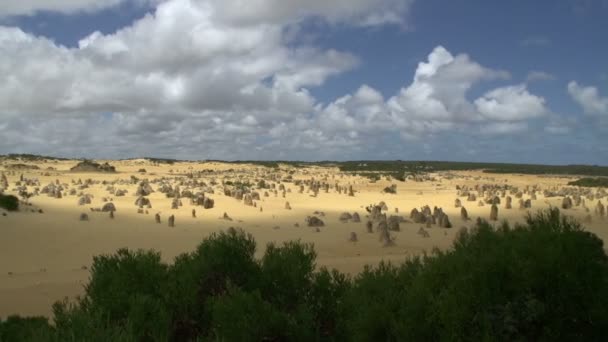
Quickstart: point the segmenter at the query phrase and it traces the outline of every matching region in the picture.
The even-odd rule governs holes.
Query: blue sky
[[[121,158],[141,155],[195,159],[411,159],[489,161],[564,164],[579,163],[608,165],[608,0],[564,0],[556,1],[408,0],[302,1],[254,0],[246,9],[232,1],[204,0],[91,0],[73,1],[11,0],[0,7],[0,74],[7,78],[0,90],[0,153],[22,152],[74,156]]]

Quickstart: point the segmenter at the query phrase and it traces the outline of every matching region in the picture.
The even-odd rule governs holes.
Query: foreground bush
[[[526,225],[511,228],[506,224],[496,230],[486,223],[479,224],[473,231],[462,233],[454,243],[454,249],[448,252],[437,252],[431,257],[425,259],[424,269],[412,284],[406,297],[407,305],[404,310],[405,335],[418,340],[533,340],[600,340],[606,335],[608,326],[608,262],[601,240],[594,235],[583,231],[577,223],[561,217],[557,208],[528,217]]]
[[[42,317],[33,317],[23,318],[16,316],[9,316],[6,320],[2,321],[0,318],[0,342],[11,341],[49,341],[54,339],[54,332],[47,319]]]
[[[411,259],[400,265],[382,263],[350,278],[336,271],[315,268],[316,255],[311,245],[293,241],[280,245],[269,244],[261,260],[254,258],[256,243],[250,235],[234,230],[213,235],[203,241],[194,252],[180,255],[172,265],[165,265],[156,252],[120,250],[114,255],[96,257],[91,272],[91,280],[82,298],[75,302],[61,302],[54,305],[55,323],[51,327],[44,319],[12,317],[0,324],[0,340],[81,341],[404,341],[498,340],[507,341],[602,340],[608,333],[608,260],[600,239],[584,230],[575,222],[561,216],[556,208],[528,217],[525,224],[512,227],[505,223],[497,228],[482,221],[469,231],[461,231],[450,251],[435,251],[429,255]]]
[[[9,211],[15,211],[19,209],[19,202],[18,198],[12,195],[8,195],[0,194],[0,207]]]

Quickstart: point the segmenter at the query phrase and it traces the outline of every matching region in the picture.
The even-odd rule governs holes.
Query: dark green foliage
[[[608,178],[582,178],[575,181],[570,182],[567,184],[573,186],[592,187],[608,187]]]
[[[275,308],[274,306],[263,299],[259,291],[247,292],[236,288],[229,291],[228,296],[220,297],[214,301],[212,311],[214,319],[214,326],[213,331],[216,340],[221,341],[307,341],[303,337],[292,333],[293,324],[289,321],[289,317]]]
[[[36,155],[30,154],[9,154],[5,157],[8,159],[17,160],[35,161],[54,160],[70,160],[66,158],[65,158],[49,156]]]
[[[121,248],[116,254],[98,256],[94,258],[89,284],[85,288],[85,295],[74,304],[65,301],[54,304],[55,321],[60,337],[65,338],[85,339],[92,330],[99,334],[99,340],[110,338],[115,339],[122,335],[145,340],[163,340],[168,335],[169,323],[164,297],[164,287],[167,282],[168,266],[162,263],[158,252],[138,250],[134,252]]]
[[[6,195],[0,194],[0,207],[9,211],[17,211],[19,208],[19,201],[17,197],[12,195]]]
[[[437,252],[431,257],[426,258],[424,269],[413,283],[408,296],[405,317],[425,317],[412,324],[407,325],[408,336],[414,340],[430,339],[435,340],[599,340],[608,331],[608,260],[603,250],[602,241],[594,235],[583,231],[576,223],[561,217],[557,208],[528,217],[526,225],[512,228],[505,224],[497,230],[485,222],[481,222],[473,231],[460,234],[454,244],[454,250],[447,252]]]
[[[598,237],[585,231],[575,222],[560,215],[558,208],[528,216],[525,224],[512,227],[505,223],[496,228],[481,220],[471,231],[462,230],[449,251],[434,250],[430,255],[411,259],[399,265],[382,263],[376,267],[368,267],[353,279],[335,271],[315,267],[316,255],[312,246],[298,242],[288,242],[281,245],[269,244],[261,259],[255,259],[256,244],[251,236],[235,228],[206,238],[194,252],[179,256],[171,267],[163,264],[157,252],[119,250],[115,255],[95,257],[90,281],[83,298],[75,302],[60,302],[54,305],[55,324],[52,328],[44,319],[11,318],[0,324],[0,340],[47,341],[325,341],[558,341],[603,340],[608,334],[608,258]]]
[[[341,171],[348,171],[360,173],[365,172],[380,172],[385,176],[390,176],[401,181],[405,180],[404,172],[408,174],[422,173],[430,171],[484,170],[489,173],[551,174],[581,175],[594,176],[608,176],[608,166],[586,165],[549,165],[527,164],[487,163],[447,161],[407,161],[397,160],[345,161],[341,162],[333,161],[316,161],[312,162],[302,161],[280,161],[240,160],[234,161],[204,160],[210,162],[220,162],[236,164],[250,164],[277,169],[281,163],[294,167],[320,166],[339,167]],[[4,158],[11,159],[19,159],[33,161],[48,159],[53,160],[68,160],[63,158],[21,154],[10,154]],[[189,160],[181,160],[165,158],[158,158],[144,157],[154,163],[171,165],[177,162],[193,162]]]
[[[261,261],[262,273],[260,284],[264,297],[271,301],[282,309],[288,311],[293,311],[305,297],[310,289],[312,283],[313,273],[315,266],[316,253],[311,245],[304,245],[298,242],[287,242],[281,247],[277,247],[273,244],[269,244],[265,254]]]
[[[158,298],[162,296],[162,285],[166,282],[167,274],[167,266],[161,262],[159,253],[151,251],[140,251],[133,252],[126,249],[119,249],[115,255],[104,255],[95,257],[93,263],[90,282],[85,288],[86,297],[84,298],[87,303],[94,303],[94,309],[99,309],[112,321],[123,321],[129,313],[135,310],[134,303],[141,304],[146,302],[145,297]]]
[[[608,176],[608,166],[574,165],[545,165],[523,164],[487,163],[465,162],[429,161],[401,161],[351,161],[330,163],[338,166],[341,171],[347,171],[359,173],[364,172],[380,172],[393,175],[395,178],[399,175],[405,172],[409,174],[416,173],[422,173],[432,171],[484,170],[489,173],[511,173],[534,174],[559,174],[578,175],[601,176]],[[322,165],[330,165],[329,164],[319,163]]]
[[[30,317],[24,318],[17,316],[10,316],[3,322],[0,318],[0,342],[19,341],[27,342],[46,341],[51,341],[53,338],[54,332],[53,328],[49,325],[47,318],[41,317]]]
[[[253,237],[239,230],[231,229],[226,233],[213,234],[202,242],[194,253],[184,254],[178,257],[170,271],[167,293],[169,309],[172,313],[172,327],[171,336],[178,340],[187,340],[208,334],[212,318],[210,306],[211,299],[225,295],[230,285],[247,289],[252,289],[259,278],[259,267],[254,258],[256,247]]]
[[[347,291],[340,306],[340,327],[344,338],[355,341],[403,341],[402,329],[406,319],[404,310],[407,305],[407,294],[413,280],[421,270],[422,265],[419,259],[413,259],[400,266],[396,266],[389,263],[381,263],[375,268],[366,267],[363,272],[354,279],[352,287]]]

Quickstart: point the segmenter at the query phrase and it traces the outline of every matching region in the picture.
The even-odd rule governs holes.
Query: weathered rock
[[[492,204],[491,210],[490,213],[490,220],[493,221],[497,221],[498,219],[498,206],[496,204]]]
[[[438,223],[439,227],[444,228],[451,228],[452,226],[448,216],[445,213],[438,218]]]
[[[346,211],[339,216],[339,220],[343,223],[345,223],[351,220],[352,219],[352,215]]]
[[[151,207],[151,203],[149,199],[145,197],[141,196],[140,197],[139,196],[135,202],[135,205],[141,208],[142,208],[145,206]]]
[[[317,217],[315,216],[308,216],[305,221],[309,227],[321,227],[325,225],[323,221]]]
[[[401,217],[399,216],[390,216],[387,220],[387,226],[388,230],[393,231],[400,231],[400,225]]]
[[[203,208],[206,209],[210,209],[214,208],[214,200],[206,196],[203,202]]]
[[[101,209],[102,212],[112,212],[116,211],[116,209],[114,203],[110,202],[106,203],[105,203]]]
[[[469,220],[468,213],[465,207],[461,207],[461,219],[466,221]]]
[[[512,198],[509,196],[507,196],[505,200],[505,209],[511,209],[512,207]]]
[[[571,209],[573,205],[573,203],[572,199],[568,196],[569,197],[564,197],[562,201],[562,206],[561,204],[562,209]]]
[[[78,201],[78,205],[80,206],[88,204],[91,204],[91,199],[90,195],[83,195],[85,196],[81,196]]]
[[[225,211],[222,218],[223,219],[228,221],[232,221],[232,218],[230,217],[229,216]]]
[[[351,232],[350,234],[349,241],[353,242],[357,242],[358,240],[358,238],[356,232]]]
[[[605,207],[600,200],[598,202],[595,209],[595,213],[598,217],[603,218],[606,216],[606,211]]]
[[[253,200],[251,195],[249,194],[247,194],[243,196],[244,205],[249,206],[253,206]]]

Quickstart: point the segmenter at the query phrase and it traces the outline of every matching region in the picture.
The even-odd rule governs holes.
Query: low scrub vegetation
[[[10,211],[15,211],[19,209],[19,201],[17,197],[12,195],[8,195],[0,194],[0,208]]]
[[[75,302],[60,302],[54,305],[54,321],[50,325],[45,319],[11,317],[0,323],[0,341],[363,341],[413,341],[502,340],[506,341],[603,340],[608,333],[608,258],[598,237],[584,230],[578,223],[560,215],[558,208],[529,215],[525,224],[513,226],[505,223],[496,228],[483,221],[470,230],[461,231],[449,251],[436,251],[424,256],[410,259],[399,265],[385,263],[372,267],[351,278],[339,272],[315,267],[316,254],[312,246],[299,242],[268,245],[261,259],[254,258],[257,245],[251,235],[233,229],[205,238],[195,251],[179,256],[172,265],[163,263],[158,252],[121,250],[112,255],[95,257],[84,296]]]
[[[568,185],[576,186],[589,187],[608,187],[608,178],[582,178],[575,181],[569,182]]]
[[[401,161],[360,161],[334,162],[342,171],[359,172],[369,172],[373,171],[378,172],[398,174],[406,174],[441,171],[476,170],[482,170],[487,173],[492,173],[501,174],[505,173],[538,174],[540,175],[547,174],[582,175],[589,176],[608,176],[608,166],[582,165],[546,165],[524,164],[488,163],[464,162],[432,161]]]

